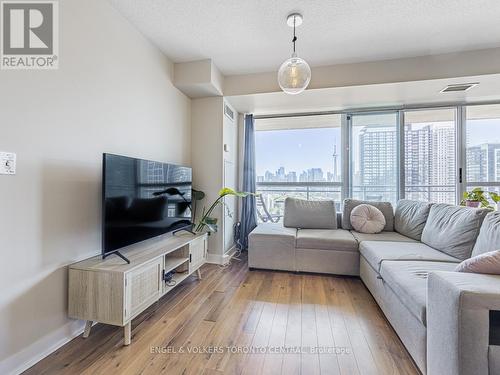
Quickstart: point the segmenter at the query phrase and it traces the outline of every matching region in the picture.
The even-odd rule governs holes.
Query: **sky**
[[[333,160],[332,155],[335,144],[339,155],[338,167],[340,168],[341,135],[340,128],[318,128],[316,129],[298,129],[283,131],[256,131],[256,159],[257,175],[262,176],[268,171],[275,173],[278,168],[282,166],[286,168],[286,173],[293,171],[297,172],[297,177],[304,170],[314,167],[320,167],[324,173],[333,172]],[[467,131],[467,145],[470,146],[485,143],[500,143],[500,120],[473,120],[468,122]]]
[[[324,173],[333,171],[333,157],[334,145],[337,145],[337,151],[340,160],[340,128],[319,128],[317,129],[301,129],[282,131],[260,131],[256,132],[256,155],[257,175],[263,176],[266,171],[275,172],[279,167],[284,166],[287,174],[290,171],[295,171],[298,175],[304,170],[314,167],[322,168]]]

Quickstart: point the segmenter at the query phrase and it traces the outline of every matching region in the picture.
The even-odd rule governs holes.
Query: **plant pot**
[[[466,202],[465,202],[467,207],[478,208],[480,206],[480,202],[478,201],[474,201],[466,200]]]

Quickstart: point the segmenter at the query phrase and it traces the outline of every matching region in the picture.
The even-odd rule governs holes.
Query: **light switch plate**
[[[0,152],[0,174],[13,175],[16,173],[16,155],[15,153],[5,152]]]

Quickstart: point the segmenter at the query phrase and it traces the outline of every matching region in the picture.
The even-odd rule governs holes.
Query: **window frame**
[[[309,113],[254,116],[255,119],[279,117],[298,117],[336,114],[341,116],[341,155],[342,161],[340,165],[341,182],[334,184],[341,187],[341,200],[352,196],[353,191],[352,184],[352,173],[353,131],[352,117],[358,115],[397,113],[397,172],[397,186],[396,191],[397,199],[404,199],[406,195],[405,178],[405,141],[404,137],[405,119],[405,113],[411,111],[442,109],[451,109],[455,111],[455,183],[455,189],[456,193],[455,204],[459,204],[465,191],[472,186],[500,187],[500,182],[479,182],[467,180],[467,162],[466,158],[467,152],[467,107],[474,106],[500,105],[498,101],[493,102],[459,103],[431,105],[422,105],[365,109],[361,108],[338,111],[329,111]]]
[[[492,105],[500,105],[497,101],[496,103],[482,103],[478,104],[474,103],[469,103],[465,105],[458,106],[461,112],[461,130],[462,142],[459,146],[461,151],[461,171],[458,173],[461,174],[460,194],[457,198],[458,203],[461,201],[463,194],[467,191],[468,187],[474,187],[478,186],[489,187],[496,187],[500,188],[500,181],[496,182],[487,181],[489,182],[468,181],[467,176],[467,112],[467,108],[472,106],[476,107]]]

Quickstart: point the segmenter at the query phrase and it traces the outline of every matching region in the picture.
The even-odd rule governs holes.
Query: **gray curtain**
[[[245,115],[244,126],[244,150],[243,173],[243,181],[242,190],[246,192],[255,193],[256,189],[255,153],[255,141],[254,122],[253,115]],[[251,195],[244,198],[242,202],[241,221],[241,226],[239,242],[241,249],[248,249],[248,234],[257,226],[256,213],[256,201],[255,196]]]

